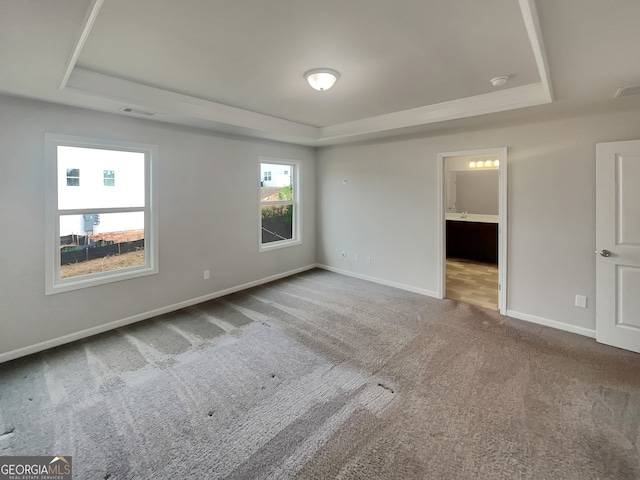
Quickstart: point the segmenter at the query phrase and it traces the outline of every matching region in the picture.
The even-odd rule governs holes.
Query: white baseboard
[[[511,310],[507,310],[506,315],[510,317],[540,325],[557,329],[581,335],[596,339],[596,334],[595,330],[569,324],[533,315]],[[329,271],[385,285],[436,298],[440,298],[437,292],[419,288],[362,274],[329,266],[319,264],[315,267]]]
[[[506,315],[510,317],[522,320],[540,325],[557,329],[581,335],[596,339],[596,331],[594,330],[569,324],[533,315],[511,310],[507,310]]]
[[[558,329],[592,338],[596,338],[596,331],[588,328],[580,327],[566,323],[520,312],[513,310],[507,310],[507,316],[544,326]],[[332,272],[351,277],[359,278],[363,280],[401,289],[435,298],[440,298],[438,293],[404,284],[365,275],[338,268],[318,264],[317,267]]]
[[[316,268],[319,268],[336,273],[435,298],[440,298],[436,292],[404,284],[320,264],[313,264],[285,272],[188,300],[149,311],[70,334],[0,354],[0,363],[5,362],[78,340],[102,333],[150,318],[254,287]],[[594,330],[512,310],[507,310],[506,314],[510,317],[596,339],[596,331]]]
[[[415,293],[421,294],[429,297],[440,298],[437,292],[427,290],[412,286],[362,274],[329,266],[320,264],[317,264],[316,267],[322,269],[336,273],[384,285]]]
[[[74,333],[66,335],[32,345],[0,354],[0,363],[5,362],[78,340],[102,333],[134,323],[210,300],[257,286],[306,271],[317,267],[317,265],[313,264],[307,266],[281,273],[209,294],[170,305],[111,322]]]

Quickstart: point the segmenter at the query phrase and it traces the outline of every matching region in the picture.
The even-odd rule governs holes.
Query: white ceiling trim
[[[499,112],[549,103],[547,88],[539,82],[489,93],[392,113],[322,128],[319,141],[323,142],[396,129]]]
[[[214,102],[149,86],[107,75],[79,68],[75,68],[67,84],[67,89],[108,99],[119,101],[123,106],[134,107],[152,112],[160,116],[186,117],[210,122],[227,124],[251,130],[276,133],[290,139],[295,138],[306,144],[317,141],[319,134],[318,128]]]
[[[540,77],[540,82],[435,104],[319,128],[170,91],[79,68],[75,66],[84,45],[103,4],[103,0],[94,0],[62,80],[60,89],[119,101],[123,106],[134,107],[155,112],[158,120],[207,126],[215,130],[221,126],[239,129],[246,134],[306,145],[329,145],[334,140],[355,139],[360,136],[404,128],[545,104],[553,101],[548,64],[534,0],[518,0]]]
[[[541,81],[547,92],[548,102],[553,102],[553,93],[551,83],[550,73],[548,65],[547,57],[536,7],[534,0],[519,0],[522,14],[525,25],[536,62]]]
[[[103,4],[104,0],[94,0],[88,12],[82,29],[79,33],[79,36],[74,49],[67,64],[63,78],[59,87],[60,91],[66,87],[69,78],[74,69],[79,57],[93,26]]]

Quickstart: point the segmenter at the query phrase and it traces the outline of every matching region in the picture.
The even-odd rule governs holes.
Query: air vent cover
[[[145,111],[130,107],[123,107],[119,110],[126,113],[131,114],[150,117],[150,116],[154,116],[157,114],[156,113]]]
[[[640,85],[636,86],[633,86],[621,88],[619,88],[614,96],[614,98],[624,97],[625,96],[640,95]]]

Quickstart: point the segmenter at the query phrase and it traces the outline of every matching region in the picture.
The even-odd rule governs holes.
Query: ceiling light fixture
[[[507,76],[499,76],[491,79],[490,82],[492,86],[497,87],[502,86],[506,84],[509,77]]]
[[[330,89],[340,77],[339,72],[326,68],[317,68],[305,72],[304,77],[307,80],[311,87],[319,91],[324,91]]]

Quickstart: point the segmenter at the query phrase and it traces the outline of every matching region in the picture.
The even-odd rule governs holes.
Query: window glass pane
[[[58,197],[58,208],[62,210],[69,209],[100,208],[145,207],[145,153],[112,150],[63,146],[57,146]],[[78,172],[82,170],[82,183],[68,172]],[[118,184],[115,183],[115,171],[118,171]],[[105,190],[102,186],[114,187]],[[76,188],[67,188],[72,185]]]
[[[291,173],[292,169],[291,165],[283,165],[262,163],[261,166],[261,202],[293,200],[293,193],[292,189],[293,185]]]
[[[261,206],[261,218],[262,244],[278,241],[293,239],[293,205],[281,205],[277,206]]]
[[[68,278],[95,273],[145,265],[144,246],[145,233],[144,228],[144,212],[128,212],[124,213],[65,215],[60,215],[60,233],[59,246],[61,250],[60,261],[60,278]]]

